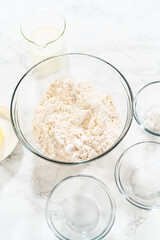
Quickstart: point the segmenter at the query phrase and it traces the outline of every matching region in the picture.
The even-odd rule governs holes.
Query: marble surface
[[[114,181],[114,176],[113,169],[118,158],[125,148],[134,143],[145,140],[154,140],[160,142],[159,138],[146,133],[140,129],[134,119],[132,125],[127,135],[117,148],[108,155],[103,158],[88,164],[80,166],[69,166],[57,165],[36,157],[32,154],[19,143],[13,153],[6,159],[0,163],[0,239],[7,240],[42,240],[57,239],[48,227],[45,219],[44,210],[46,199],[50,191],[56,182],[69,175],[79,173],[84,173],[92,175],[102,180],[111,189],[116,202],[117,207],[115,224],[105,239],[112,240],[160,240],[160,211],[147,211],[139,209],[133,206],[126,201],[119,192]],[[67,23],[67,28],[68,52],[83,52],[92,54],[103,58],[117,67],[124,75],[132,87],[134,94],[145,84],[151,81],[159,80],[160,76],[160,30],[158,26],[160,19],[160,0],[114,0],[110,1],[106,0],[82,0],[78,1],[70,0],[45,0],[45,7],[51,7],[59,9],[65,16]],[[20,34],[19,29],[23,16],[33,9],[39,7],[44,7],[44,1],[40,0],[32,0],[25,1],[15,0],[11,1],[1,1],[0,16],[0,70],[1,68],[0,104],[9,107],[12,93],[17,83],[26,70],[32,66],[26,43]]]

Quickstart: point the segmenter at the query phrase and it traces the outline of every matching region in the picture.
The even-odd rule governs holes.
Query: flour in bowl
[[[160,134],[160,107],[159,105],[157,106],[152,107],[145,112],[144,117],[144,121],[145,127],[149,130],[158,134]]]
[[[81,82],[77,83],[74,79],[68,78],[61,78],[53,82],[37,107],[33,119],[32,128],[35,141],[39,148],[46,154],[56,160],[68,162],[73,162],[84,161],[93,158],[109,149],[117,139],[120,133],[120,119],[113,102],[112,96],[100,94],[89,82]]]

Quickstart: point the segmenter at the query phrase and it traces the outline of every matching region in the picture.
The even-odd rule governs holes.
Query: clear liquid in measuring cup
[[[65,40],[63,35],[59,29],[57,27],[49,25],[45,25],[37,28],[30,34],[30,38],[33,43],[34,41],[34,44],[30,45],[30,50],[31,54],[34,64],[35,64],[45,59],[46,58],[53,56],[64,54],[65,52],[66,47],[65,46]]]

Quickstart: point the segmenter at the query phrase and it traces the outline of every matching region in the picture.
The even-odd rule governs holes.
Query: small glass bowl
[[[138,207],[144,209],[148,210],[155,209],[160,209],[160,143],[149,141],[141,142],[134,145],[128,148],[120,157],[116,164],[115,169],[115,179],[117,186],[119,190],[125,197],[129,202]]]
[[[156,82],[152,82],[146,85],[141,89],[140,89],[135,98],[134,103],[134,116],[139,125],[146,131],[154,135],[159,136],[160,136],[160,131],[158,132],[159,131],[155,129],[154,131],[152,130],[154,125],[153,124],[152,117],[152,113],[153,115],[155,111],[160,113],[160,81],[154,81]],[[151,120],[147,127],[147,121],[146,123],[145,116],[146,114],[150,114]],[[150,127],[150,126],[153,125],[152,128],[151,130]]]
[[[102,239],[109,232],[114,222],[115,218],[115,203],[107,187],[99,180],[91,176],[85,175],[75,175],[67,177],[60,182],[55,185],[48,198],[46,204],[46,218],[49,226],[56,236],[60,239],[77,240],[82,239],[95,240]]]

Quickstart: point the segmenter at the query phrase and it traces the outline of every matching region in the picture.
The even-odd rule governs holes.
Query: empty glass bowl
[[[48,198],[46,204],[46,218],[49,226],[54,233],[59,239],[78,240],[85,239],[90,240],[96,239],[94,240],[102,239],[110,230],[114,222],[115,216],[115,203],[107,187],[99,180],[91,176],[85,175],[74,175],[66,178],[62,180],[62,181],[55,185]]]
[[[131,124],[133,116],[133,104],[132,92],[126,80],[118,70],[110,64],[103,60],[93,56],[85,54],[71,53],[72,54],[67,54],[49,58],[37,64],[28,71],[21,79],[17,85],[13,94],[11,104],[11,120],[16,134],[25,147],[38,156],[44,159],[58,163],[75,164],[84,163],[100,157],[111,151],[125,136]],[[36,145],[32,132],[32,120],[37,106],[53,81],[63,77],[70,77],[74,79],[78,82],[89,82],[96,88],[98,92],[112,95],[116,108],[121,120],[121,126],[119,135],[111,147],[103,153],[85,161],[70,162],[60,161],[58,159],[54,159],[46,154]]]
[[[115,178],[117,186],[120,191],[125,197],[129,202],[138,207],[149,210],[154,209],[160,209],[160,143],[148,141],[144,142],[140,142],[130,147],[122,154],[117,163],[115,169]]]
[[[140,89],[135,98],[134,105],[134,115],[136,120],[141,127],[148,132],[154,135],[159,136],[160,136],[160,81],[155,81],[157,82],[152,82],[146,85],[141,89]]]

